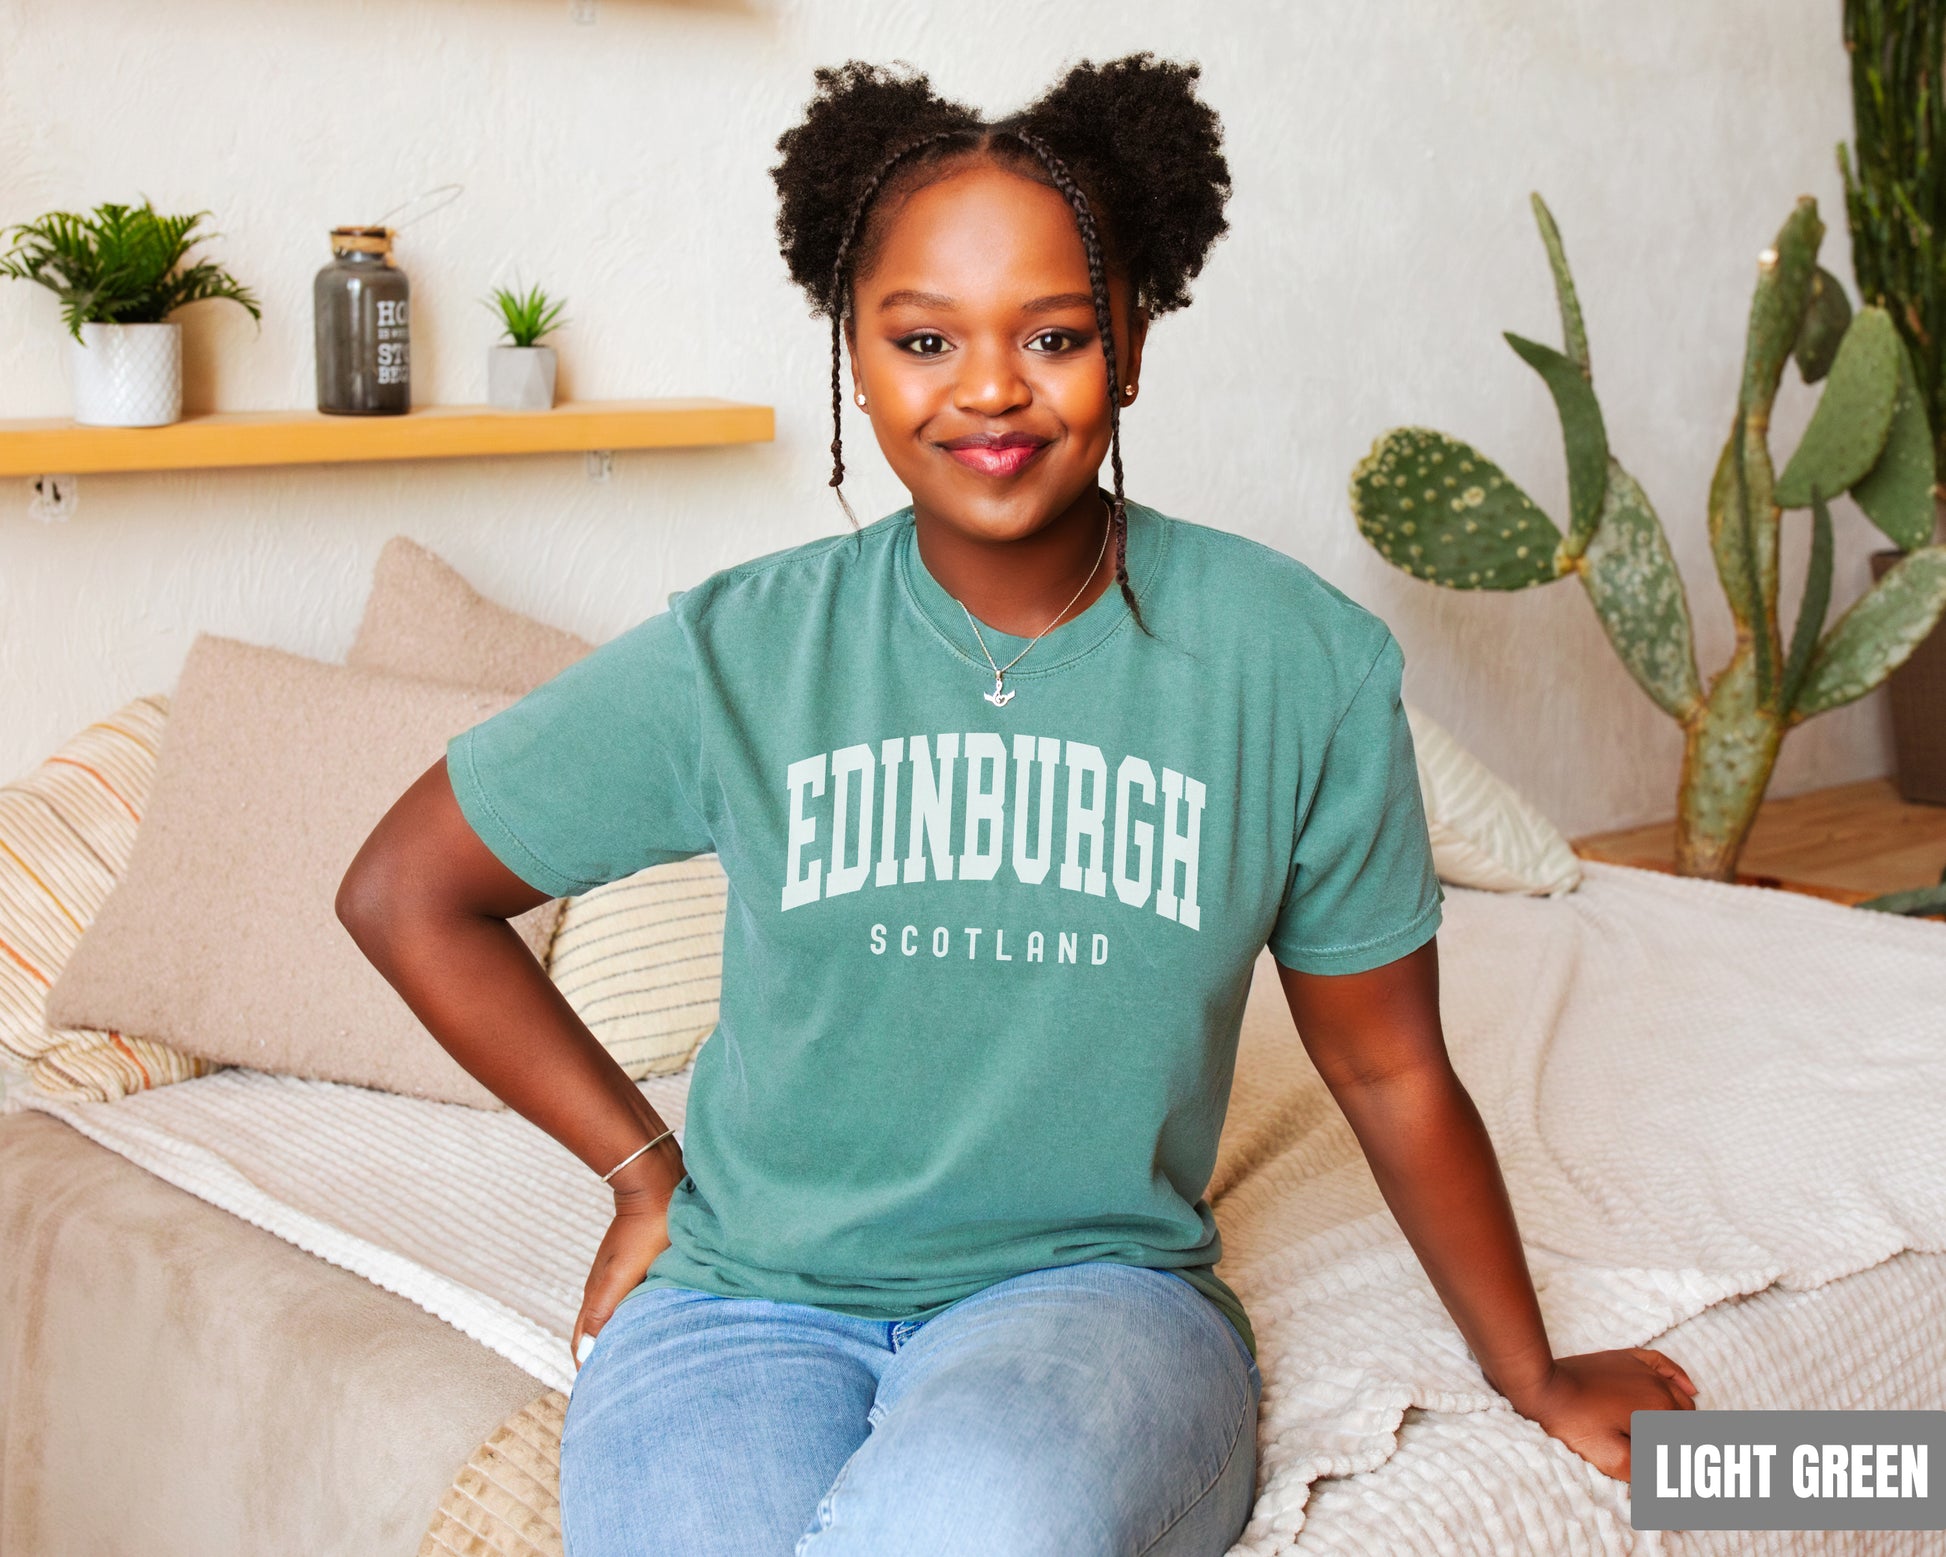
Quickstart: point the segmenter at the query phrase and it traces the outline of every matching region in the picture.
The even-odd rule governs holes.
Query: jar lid
[[[330,235],[331,246],[335,253],[357,252],[386,255],[391,252],[394,229],[387,227],[346,226],[333,228]]]

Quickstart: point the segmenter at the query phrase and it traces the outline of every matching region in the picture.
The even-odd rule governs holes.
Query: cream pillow
[[[578,1015],[633,1080],[683,1069],[717,1022],[727,881],[714,854],[651,868],[567,900],[547,961],[548,971]],[[526,692],[591,650],[593,645],[484,598],[439,556],[399,535],[381,550],[366,610],[348,659],[354,665],[441,681]]]
[[[347,664],[390,674],[523,693],[547,680],[592,650],[593,644],[487,600],[439,556],[401,535],[388,539],[377,560],[373,582]]]
[[[148,800],[168,705],[160,695],[138,698],[78,733],[32,772],[0,788],[0,1051],[26,1071],[36,1089],[55,1095],[104,1101],[210,1071],[210,1062],[119,1031],[49,1030],[46,996],[127,865]]]
[[[401,792],[440,756],[449,737],[514,701],[512,694],[378,675],[204,633],[190,649],[174,694],[148,809],[125,871],[47,995],[48,1022],[135,1034],[216,1061],[491,1108],[503,1105],[441,1048],[346,933],[334,914],[335,891],[358,847]],[[544,952],[560,913],[552,901],[511,921],[537,953]]]
[[[1437,875],[1449,884],[1491,891],[1554,895],[1574,889],[1582,878],[1581,865],[1565,838],[1536,808],[1465,749],[1438,722],[1407,704],[1405,710],[1412,734]]]

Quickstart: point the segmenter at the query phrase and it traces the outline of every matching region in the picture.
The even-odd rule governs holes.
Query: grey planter
[[[495,346],[490,348],[488,368],[488,401],[495,408],[518,410],[550,409],[554,402],[558,358],[554,348],[547,346],[525,347]]]

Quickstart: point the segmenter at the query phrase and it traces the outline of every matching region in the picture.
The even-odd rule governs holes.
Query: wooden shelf
[[[170,426],[151,428],[84,427],[64,419],[0,420],[0,477],[469,457],[721,445],[768,441],[774,437],[774,412],[767,406],[713,399],[566,402],[546,411],[504,411],[481,405],[427,407],[392,416],[331,416],[308,412],[223,412],[190,415]]]

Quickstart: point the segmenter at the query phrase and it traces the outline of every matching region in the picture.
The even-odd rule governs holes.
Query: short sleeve
[[[1295,842],[1289,888],[1267,943],[1278,963],[1297,971],[1331,974],[1365,971],[1402,957],[1432,937],[1441,922],[1443,891],[1436,875],[1411,735],[1401,697],[1403,655],[1389,629],[1372,665],[1329,738]]]
[[[663,612],[620,634],[492,716],[452,737],[446,748],[448,779],[465,818],[496,857],[529,884],[556,897],[574,895],[648,867],[710,851],[713,845],[705,820],[697,676],[687,634],[674,612]]]

